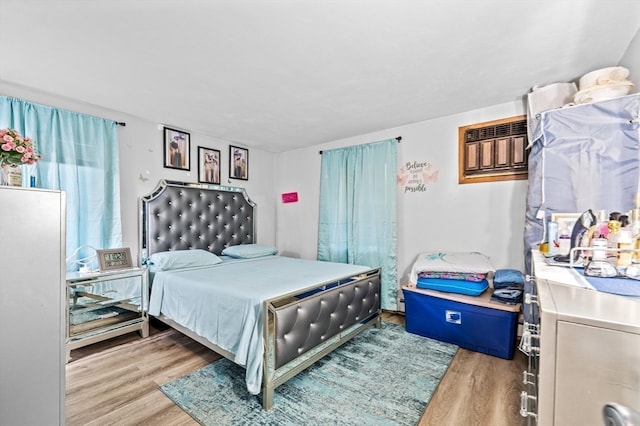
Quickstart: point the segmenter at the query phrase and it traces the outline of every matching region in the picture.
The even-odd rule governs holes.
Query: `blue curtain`
[[[33,166],[23,166],[23,186],[29,186],[30,176],[35,176],[37,188],[65,190],[67,200],[67,256],[80,247],[86,245],[96,248],[122,247],[122,229],[121,225],[117,125],[114,121],[54,108],[9,97],[0,96],[0,128],[12,128],[33,139],[38,153],[44,158]],[[69,270],[77,270],[77,264],[67,264]]]
[[[322,152],[318,246],[318,260],[362,265],[382,268],[382,286],[381,303],[383,309],[397,310],[397,216],[396,209],[397,141],[393,139],[384,141]]]

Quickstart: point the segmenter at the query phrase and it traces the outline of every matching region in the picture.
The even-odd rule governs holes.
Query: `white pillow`
[[[157,271],[162,271],[192,267],[207,266],[214,265],[223,261],[211,252],[201,249],[193,249],[191,250],[178,250],[159,252],[152,254],[149,258],[149,263],[152,270]]]
[[[230,246],[226,248],[222,251],[222,255],[224,255],[236,258],[254,258],[273,255],[277,254],[277,249],[274,247],[265,245],[257,244],[242,244],[240,245]]]

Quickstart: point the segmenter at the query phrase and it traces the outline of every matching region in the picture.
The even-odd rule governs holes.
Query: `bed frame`
[[[265,301],[263,311],[264,361],[263,365],[262,404],[264,409],[272,409],[275,388],[372,325],[380,328],[380,268],[375,268],[354,276],[342,277]],[[242,188],[161,180],[152,193],[140,199],[140,244],[141,264],[145,266],[147,258],[153,253],[170,250],[204,249],[219,255],[224,248],[231,245],[255,243],[255,205]],[[204,338],[160,314],[158,319],[223,356],[233,361],[233,355]]]

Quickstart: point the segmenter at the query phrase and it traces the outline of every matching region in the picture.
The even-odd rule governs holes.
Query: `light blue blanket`
[[[257,394],[261,391],[264,346],[263,337],[263,301],[340,278],[351,276],[370,269],[364,266],[299,259],[277,256],[268,256],[263,258],[226,260],[213,266],[156,272],[153,279],[149,311],[150,316],[163,314],[179,324],[187,328],[234,355],[234,362],[246,368],[246,384],[250,393]]]

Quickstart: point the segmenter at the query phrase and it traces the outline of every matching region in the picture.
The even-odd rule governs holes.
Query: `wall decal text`
[[[397,182],[399,186],[403,187],[403,193],[426,192],[430,184],[436,183],[438,179],[439,170],[436,170],[429,162],[409,161],[404,164],[399,170],[397,178]]]

